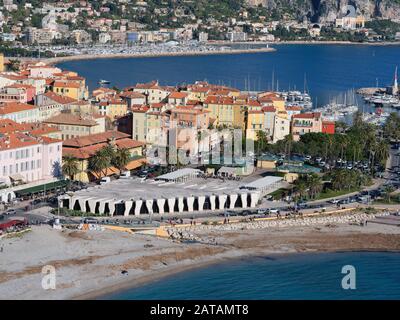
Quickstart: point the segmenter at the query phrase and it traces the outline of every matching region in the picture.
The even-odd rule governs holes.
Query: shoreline
[[[179,266],[176,268],[162,271],[156,275],[147,275],[135,280],[129,280],[121,284],[116,284],[111,286],[96,290],[72,297],[72,300],[107,300],[109,296],[127,291],[151,284],[168,278],[174,275],[218,265],[223,263],[251,259],[270,257],[276,257],[321,254],[350,253],[387,253],[400,254],[400,250],[381,249],[377,250],[352,248],[347,250],[320,250],[304,252],[266,252],[263,254],[262,252],[252,253],[245,252],[234,257],[215,257],[211,256],[212,259],[197,264],[193,264],[185,266]]]
[[[199,51],[177,52],[146,53],[130,53],[108,54],[97,55],[93,54],[88,54],[59,57],[42,59],[40,60],[50,65],[54,65],[60,63],[72,61],[90,60],[105,59],[114,59],[137,58],[145,58],[168,57],[193,56],[223,55],[245,54],[262,53],[271,53],[277,51],[275,48],[257,48],[255,49],[236,49],[220,51]]]

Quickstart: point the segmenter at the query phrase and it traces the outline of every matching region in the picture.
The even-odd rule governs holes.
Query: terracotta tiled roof
[[[66,96],[62,96],[55,93],[51,91],[47,91],[44,95],[45,96],[56,102],[60,104],[68,104],[76,102],[77,100],[74,99]]]
[[[109,134],[110,132],[114,132],[116,131],[111,131],[105,133],[81,137],[64,141],[63,146],[63,156],[68,155],[75,157],[79,159],[88,159],[94,155],[98,150],[100,150],[109,144],[109,140],[112,138]],[[124,149],[131,149],[143,146],[144,143],[129,138],[129,135],[123,134],[124,136],[116,134],[114,136],[115,140],[115,144],[117,148]],[[105,139],[99,135],[102,135],[106,137]]]
[[[303,108],[299,106],[287,106],[286,109],[288,111],[299,111],[303,110]]]
[[[134,113],[146,113],[149,109],[149,107],[142,105],[135,105],[131,106],[131,112]]]
[[[54,80],[53,87],[73,88],[80,88],[81,85],[77,82],[73,81],[64,81],[56,80],[55,82]]]
[[[39,141],[33,137],[31,137],[23,133],[12,133],[5,136],[1,137],[0,138],[0,150],[13,149],[15,149],[39,144]]]
[[[142,94],[138,92],[129,91],[127,92],[122,92],[120,96],[124,98],[135,99],[145,99],[145,95]]]
[[[16,83],[9,85],[4,88],[15,88],[19,89],[17,88],[26,89],[35,89],[35,87],[27,84],[23,84]]]
[[[48,119],[44,121],[45,123],[56,124],[78,125],[85,126],[95,126],[99,124],[92,118],[84,118],[80,116],[72,114],[63,113],[58,115],[57,115]]]
[[[262,111],[265,112],[276,112],[276,111],[275,107],[271,106],[266,106],[262,108]]]
[[[305,113],[301,114],[293,115],[293,118],[298,119],[319,119],[321,117],[321,113],[317,112],[315,113]]]
[[[0,106],[0,114],[4,114],[2,115],[19,112],[27,110],[32,110],[36,108],[35,106],[23,103],[17,102],[8,102],[1,105]]]
[[[75,138],[67,140],[64,141],[63,145],[67,147],[80,147],[89,146],[102,143],[106,143],[107,142],[111,139],[120,140],[118,139],[129,138],[130,136],[129,134],[123,133],[119,131],[107,131],[107,132],[89,135]],[[135,141],[139,144],[137,145],[143,145],[141,142]]]
[[[5,134],[9,134],[18,132],[27,133],[31,135],[38,136],[42,136],[46,134],[58,132],[60,131],[56,128],[42,123],[36,122],[38,123],[18,123],[10,119],[0,119],[0,133]]]
[[[174,99],[183,99],[187,97],[188,95],[187,93],[181,92],[172,92],[169,96],[169,98]]]

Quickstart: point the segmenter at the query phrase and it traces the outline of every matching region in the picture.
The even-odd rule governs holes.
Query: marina
[[[362,88],[357,91],[363,98],[364,102],[370,105],[377,107],[391,108],[398,109],[400,108],[400,98],[398,80],[398,69],[397,66],[395,70],[394,79],[392,85],[385,88],[375,87],[377,88]]]

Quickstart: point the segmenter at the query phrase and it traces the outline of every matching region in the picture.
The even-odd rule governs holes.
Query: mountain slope
[[[342,10],[345,10],[347,5],[351,5],[355,7],[358,13],[370,18],[377,18],[400,19],[400,0],[246,0],[248,5],[256,5],[260,4],[267,8],[277,10],[282,13],[289,13],[295,18],[300,19],[307,18],[313,21],[318,21],[322,22],[327,21],[331,21],[340,15]]]

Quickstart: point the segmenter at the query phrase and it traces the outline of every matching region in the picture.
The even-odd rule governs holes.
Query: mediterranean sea
[[[58,64],[61,68],[76,71],[86,78],[90,89],[96,88],[100,79],[111,81],[111,86],[124,87],[153,80],[159,80],[160,84],[176,85],[186,83],[191,83],[197,80],[206,80],[215,84],[223,84],[243,89],[256,90],[277,89],[284,90],[295,89],[303,91],[305,87],[311,95],[315,104],[319,106],[334,100],[342,100],[345,94],[361,87],[386,86],[393,82],[395,67],[400,64],[400,46],[344,45],[306,44],[272,45],[278,51],[269,53],[233,54],[227,55],[191,56],[157,57],[145,58],[124,58],[70,61]]]
[[[337,300],[370,299],[384,299],[395,300],[400,299],[400,253],[366,252],[348,252],[342,253],[292,254],[288,255],[248,258],[241,260],[233,260],[198,269],[182,272],[142,286],[103,297],[103,299],[139,299],[160,300],[167,299],[171,300],[200,299],[231,299],[236,300],[249,299],[271,300],[280,299],[290,300],[297,299],[314,300],[318,299]],[[343,290],[342,285],[342,279],[347,275],[341,273],[344,265],[352,265],[355,269],[355,289]]]

